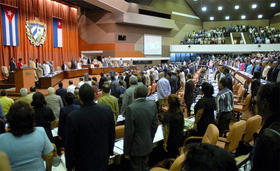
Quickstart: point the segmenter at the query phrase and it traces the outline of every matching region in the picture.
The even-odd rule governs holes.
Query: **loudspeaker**
[[[126,39],[126,35],[118,35],[118,40],[121,41],[125,41]]]

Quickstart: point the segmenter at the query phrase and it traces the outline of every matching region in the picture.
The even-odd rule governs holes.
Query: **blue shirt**
[[[247,66],[246,71],[247,73],[252,74],[252,70],[253,68],[252,64],[251,64]]]
[[[11,166],[12,170],[15,171],[45,171],[44,163],[42,158],[42,154],[45,155],[49,154],[54,148],[51,143],[47,136],[47,135],[43,127],[35,127],[34,131],[30,134],[26,134],[20,137],[16,137],[11,133],[8,132],[0,135],[0,151],[7,153]]]
[[[164,99],[165,97],[170,95],[171,93],[171,88],[170,83],[167,79],[163,77],[163,78],[160,79],[157,84],[157,91],[158,99]]]

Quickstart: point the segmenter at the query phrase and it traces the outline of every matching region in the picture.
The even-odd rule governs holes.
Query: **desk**
[[[39,88],[42,89],[47,89],[47,88],[55,86],[57,84],[64,79],[64,72],[62,71],[56,71],[55,73],[40,77],[39,80]]]
[[[89,69],[87,68],[83,68],[81,69],[76,69],[68,70],[64,71],[64,78],[67,79],[78,77],[82,77],[83,76],[87,73],[89,73]]]
[[[99,75],[102,71],[105,74],[110,72],[110,71],[114,70],[114,71],[119,73],[124,72],[124,69],[127,68],[136,70],[137,68],[137,66],[131,66],[127,67],[101,67],[93,68],[89,68],[89,74],[94,75]]]

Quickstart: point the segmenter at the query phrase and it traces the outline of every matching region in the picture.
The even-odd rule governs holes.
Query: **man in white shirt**
[[[80,88],[85,82],[84,83],[82,76],[80,79],[80,82],[79,82],[77,87]]]
[[[49,64],[45,61],[44,60],[43,67],[43,71],[44,75],[48,75],[50,72],[50,68]]]
[[[155,81],[158,81],[159,77],[159,74],[157,68],[154,68]]]
[[[70,92],[74,94],[74,93],[76,86],[74,85],[73,84],[72,80],[69,80],[69,86],[67,88],[67,92]]]

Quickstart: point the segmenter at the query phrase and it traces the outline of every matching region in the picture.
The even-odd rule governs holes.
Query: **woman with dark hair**
[[[13,171],[21,170],[36,171],[45,171],[46,169],[44,163],[42,159],[42,155],[47,155],[51,153],[54,148],[48,138],[43,128],[41,127],[34,127],[34,112],[28,104],[24,102],[17,102],[12,105],[7,115],[7,122],[9,126],[9,131],[6,133],[0,135],[0,151],[7,153],[10,161],[11,167]],[[51,165],[47,159],[47,170],[51,170]]]
[[[54,141],[51,131],[51,123],[56,120],[53,112],[50,108],[46,106],[46,103],[45,98],[43,94],[39,92],[37,92],[32,96],[33,100],[31,104],[33,106],[35,113],[34,117],[36,126],[43,126],[51,142],[55,142]]]
[[[180,108],[180,101],[178,97],[174,94],[172,94],[168,96],[168,104],[169,108],[167,112],[163,114],[164,137],[164,148],[167,153],[168,157],[176,157],[179,153],[178,148],[182,146],[183,145],[184,135],[183,131],[184,125],[184,117],[182,112]]]
[[[250,108],[249,108],[253,115],[257,114],[258,113],[256,103],[257,93],[261,85],[261,83],[259,79],[256,79],[252,81],[251,86],[251,97],[250,104]]]
[[[252,154],[252,171],[267,170],[280,170],[280,165],[279,161],[280,157],[280,117],[279,113],[280,103],[280,82],[275,84],[268,84],[261,86],[258,92],[257,97],[257,105],[259,114],[263,117],[263,125],[257,138],[256,139]]]
[[[212,96],[214,92],[214,88],[213,87],[210,83],[204,82],[202,85],[202,91],[204,96],[197,102],[194,108],[195,120],[194,126],[194,130],[196,131],[198,136],[203,136],[209,124],[213,123],[214,124],[215,122],[214,111],[216,108],[215,98]]]

